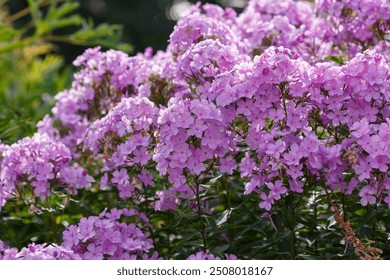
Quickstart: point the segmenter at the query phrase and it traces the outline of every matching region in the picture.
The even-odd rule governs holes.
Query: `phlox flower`
[[[274,199],[272,195],[270,193],[268,196],[264,193],[260,193],[260,197],[262,200],[259,205],[259,207],[265,209],[266,211],[270,211],[274,202]]]
[[[287,188],[284,187],[282,181],[280,180],[275,181],[275,183],[270,182],[265,184],[267,185],[267,186],[270,191],[268,196],[275,200],[278,200],[282,197],[280,196],[284,194],[287,192]]]

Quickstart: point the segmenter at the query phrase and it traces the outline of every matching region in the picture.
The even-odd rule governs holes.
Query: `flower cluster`
[[[183,198],[187,198],[193,196],[186,179],[190,174],[199,175],[206,170],[211,161],[215,158],[221,157],[222,165],[232,157],[222,158],[229,150],[232,140],[223,121],[223,117],[221,113],[214,104],[206,101],[185,99],[173,103],[168,108],[161,110],[158,120],[159,129],[157,135],[158,141],[153,159],[157,164],[156,169],[163,175],[168,175],[169,182],[173,184],[173,188],[180,193]],[[230,171],[235,167],[235,163],[231,163]]]
[[[75,74],[71,89],[59,93],[56,97],[57,102],[52,111],[53,117],[46,116],[37,126],[40,133],[46,133],[51,137],[62,142],[68,146],[72,152],[76,152],[76,146],[79,138],[81,138],[86,129],[96,120],[106,115],[122,98],[138,94],[141,96],[151,96],[156,87],[159,87],[163,78],[157,79],[164,69],[169,69],[170,57],[165,53],[160,53],[156,55],[159,59],[152,60],[151,49],[147,49],[144,54],[138,54],[137,56],[131,57],[121,51],[110,50],[106,52],[101,52],[99,47],[88,50],[74,61],[74,65],[81,68],[80,72]],[[175,89],[167,88],[167,95]]]
[[[153,249],[153,242],[149,235],[149,230],[150,226],[148,218],[144,214],[132,209],[112,209],[109,211],[104,211],[97,216],[84,217],[80,221],[78,225],[71,225],[63,233],[63,241],[62,246],[76,253],[83,259],[92,259],[96,260],[107,259],[158,259],[157,253],[151,255],[147,253]],[[135,221],[130,222],[131,218]]]
[[[295,1],[291,0],[281,1],[272,1],[261,0],[257,1],[250,1],[246,8],[237,20],[237,29],[240,33],[245,50],[255,55],[261,53],[270,46],[283,46],[294,50],[309,60],[314,60],[321,59],[324,54],[329,53],[330,45],[321,40],[325,34],[323,27],[326,23],[323,19],[315,17],[315,11],[311,8],[310,3],[303,1]]]
[[[187,259],[188,260],[221,260],[221,258],[213,255],[214,254],[203,252],[205,251],[201,251],[197,253],[189,256]],[[237,260],[237,258],[235,255],[231,254],[225,254],[225,259],[228,260]]]
[[[20,250],[20,251],[16,248],[11,248],[5,249],[4,247],[2,252],[3,241],[0,241],[0,260],[81,260],[80,256],[72,251],[65,248],[56,244],[47,245],[46,243],[42,244],[36,244],[32,243],[25,247]]]
[[[295,1],[291,0],[275,1],[258,0],[249,2],[248,6],[237,20],[238,25],[237,29],[241,34],[244,47],[255,54],[263,51],[270,46],[282,46],[287,47],[297,52],[308,61],[315,62],[331,55],[351,57],[369,48],[375,48],[386,56],[389,57],[389,11],[390,7],[384,0],[374,1],[366,0],[360,1],[340,0],[321,0],[315,1],[314,10],[311,4],[305,1]]]
[[[90,127],[86,130],[81,140],[85,149],[89,149],[97,156],[102,155],[102,159],[104,166],[103,170],[104,174],[101,181],[101,189],[109,184],[114,185],[120,190],[120,197],[124,198],[131,197],[135,187],[132,179],[140,179],[143,184],[147,185],[153,185],[146,170],[142,169],[152,157],[148,148],[152,144],[151,137],[157,124],[158,110],[150,100],[145,97],[132,97],[122,99],[106,116],[92,123]],[[138,166],[138,178],[129,178],[126,168],[130,167],[134,168]],[[111,176],[106,172],[113,171]]]
[[[10,146],[3,147],[1,164],[0,169],[0,206],[2,206],[17,193],[21,195],[27,194],[31,191],[33,197],[38,197],[43,200],[50,195],[53,188],[61,185],[69,194],[76,194],[78,189],[85,188],[89,188],[94,180],[91,176],[89,176],[86,170],[76,164],[71,163],[72,156],[68,148],[62,143],[55,141],[46,134],[41,134],[37,133],[31,138],[25,138]]]
[[[389,40],[390,20],[390,6],[386,0],[376,0],[378,1],[364,0],[359,1],[343,0],[339,1],[333,0],[316,0],[316,12],[327,21],[327,25],[325,26],[327,35],[324,39],[332,42],[332,44],[341,48],[347,48],[349,55],[353,56],[365,49],[369,47],[376,47],[388,56],[389,54],[389,45],[381,41]]]
[[[231,9],[224,10],[214,5],[194,6],[178,23],[173,32],[166,52],[160,52],[154,57],[149,53],[130,58],[118,52],[102,53],[95,49],[86,52],[74,62],[84,67],[76,76],[74,84],[98,88],[107,84],[114,88],[123,89],[131,84],[135,97],[127,97],[131,92],[124,92],[116,98],[106,97],[83,109],[87,115],[94,110],[102,111],[101,101],[107,102],[103,116],[76,121],[78,128],[88,123],[79,136],[68,121],[57,114],[64,99],[61,93],[53,114],[78,142],[94,153],[96,161],[103,161],[101,186],[116,185],[121,198],[131,198],[140,180],[147,186],[153,186],[152,178],[147,169],[156,169],[161,176],[165,176],[169,187],[156,191],[155,210],[174,209],[181,198],[193,198],[197,177],[207,178],[211,171],[232,175],[236,169],[243,178],[249,178],[243,193],[257,192],[261,199],[260,207],[269,211],[274,203],[289,192],[302,193],[306,187],[315,184],[334,190],[339,189],[348,194],[359,192],[362,205],[372,204],[383,200],[388,203],[389,180],[386,175],[389,165],[387,128],[389,121],[389,66],[387,58],[377,51],[369,50],[358,54],[343,66],[332,62],[317,62],[327,55],[342,55],[347,58],[366,48],[383,42],[372,33],[359,37],[338,38],[331,17],[341,17],[343,34],[351,34],[361,24],[361,20],[347,20],[349,13],[364,13],[365,17],[372,11],[380,9],[382,2],[354,5],[348,2],[319,1],[314,9],[306,2],[288,0],[272,2],[259,0],[249,2],[248,6],[239,16]],[[388,20],[382,11],[368,22],[386,29],[382,23]],[[343,53],[342,43],[349,40],[360,47]],[[121,72],[111,68],[114,62],[123,66]],[[85,99],[89,98],[85,88],[80,95]],[[147,71],[137,64],[146,65],[151,69]],[[102,77],[110,73],[108,82]],[[78,106],[86,103],[77,99]],[[365,42],[367,46],[363,48],[360,42]],[[80,117],[80,108],[75,113]]]
[[[20,250],[16,248],[7,248],[0,239],[0,260],[80,260],[123,259],[158,259],[157,253],[150,254],[149,252],[153,247],[153,243],[147,232],[150,226],[148,218],[144,214],[132,209],[112,209],[108,212],[105,210],[97,216],[84,217],[80,221],[78,225],[70,225],[63,233],[63,242],[61,245],[53,244],[36,244],[32,243]],[[127,222],[133,218],[134,222]]]

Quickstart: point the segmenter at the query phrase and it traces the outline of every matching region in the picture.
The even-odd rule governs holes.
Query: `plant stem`
[[[296,254],[295,251],[295,243],[296,239],[295,236],[296,218],[294,209],[290,209],[292,210],[292,219],[291,228],[290,237],[291,241],[290,242],[291,248],[290,257],[292,260],[295,259]]]
[[[203,212],[202,210],[201,203],[200,193],[198,177],[197,176],[195,180],[196,188],[196,192],[197,210],[198,218],[200,219],[201,225],[199,229],[199,231],[202,237],[202,240],[204,249],[207,249],[207,244],[205,232],[205,227],[202,216]]]
[[[231,200],[229,188],[227,182],[226,174],[223,174],[222,176],[222,180],[223,186],[225,190],[225,195],[226,199],[227,207],[230,211],[231,207],[232,209]]]

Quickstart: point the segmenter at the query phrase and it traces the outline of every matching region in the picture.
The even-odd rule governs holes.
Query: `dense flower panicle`
[[[0,205],[4,205],[7,200],[12,198],[16,191],[22,194],[30,188],[34,196],[38,197],[43,201],[51,192],[52,188],[62,185],[69,194],[76,194],[78,189],[85,188],[89,188],[94,180],[84,169],[76,164],[71,163],[72,157],[68,148],[63,144],[55,141],[46,134],[41,134],[37,133],[31,138],[27,137],[12,145],[4,148],[2,155],[0,170]]]
[[[119,51],[110,50],[106,52],[101,52],[99,47],[88,50],[74,61],[75,66],[80,67],[80,71],[75,74],[71,89],[58,93],[56,97],[57,102],[52,110],[53,117],[46,116],[37,126],[39,131],[47,134],[65,144],[74,152],[78,141],[92,122],[105,116],[124,97],[129,97],[135,95],[150,97],[157,88],[161,88],[161,83],[165,83],[165,77],[172,80],[173,72],[171,64],[175,64],[172,60],[171,55],[161,51],[157,53],[153,60],[152,49],[147,49],[144,54],[139,54],[133,57]],[[166,95],[173,95],[175,90],[180,90],[180,85],[166,87]]]
[[[118,188],[120,197],[125,198],[131,197],[135,189],[138,180],[146,186],[152,186],[153,184],[150,179],[150,174],[141,168],[137,173],[141,177],[136,177],[130,178],[125,168],[137,166],[145,166],[151,158],[151,152],[149,147],[152,143],[152,136],[157,125],[157,119],[159,110],[147,97],[131,97],[122,99],[105,117],[94,122],[85,132],[81,139],[84,149],[90,149],[98,158],[102,155],[101,159],[104,165],[102,172],[105,172],[101,185],[101,189],[108,185],[114,185]],[[107,171],[113,171],[109,176]]]
[[[202,83],[208,80],[212,80],[221,73],[231,70],[240,59],[239,52],[235,46],[227,46],[223,44],[218,40],[207,39],[193,45],[182,55],[178,57],[178,65],[177,69],[178,71],[177,75],[182,77],[190,83]]]
[[[230,149],[233,140],[222,120],[222,116],[220,111],[214,104],[204,100],[194,100],[184,99],[173,103],[168,108],[161,110],[158,120],[159,129],[156,134],[158,142],[154,151],[153,159],[157,164],[156,168],[161,175],[168,175],[169,181],[182,198],[192,197],[194,194],[190,189],[186,181],[186,173],[198,175],[207,169],[208,165],[212,159],[225,155]],[[163,199],[167,198],[162,191]]]
[[[74,100],[65,94],[60,94],[54,113],[68,129],[73,140],[81,142],[104,164],[101,188],[110,185],[116,186],[121,198],[130,198],[140,183],[150,187],[154,184],[146,170],[148,166],[157,170],[173,186],[156,192],[157,201],[154,206],[158,210],[174,209],[180,199],[194,196],[186,177],[192,174],[198,176],[209,168],[231,175],[237,169],[243,178],[248,178],[244,193],[257,192],[261,199],[260,207],[269,210],[274,203],[289,192],[303,192],[307,176],[313,176],[319,183],[326,179],[327,187],[352,193],[356,189],[360,195],[362,204],[373,203],[373,197],[384,197],[388,202],[387,189],[378,187],[379,179],[389,169],[388,139],[382,131],[387,128],[389,94],[389,65],[386,57],[374,51],[365,51],[341,66],[332,62],[314,63],[323,60],[326,55],[341,55],[346,58],[365,48],[352,48],[344,55],[342,45],[348,37],[336,39],[332,17],[346,13],[376,11],[384,4],[378,0],[368,5],[356,5],[346,1],[330,5],[330,1],[318,1],[316,8],[303,1],[251,1],[240,16],[230,9],[223,9],[213,5],[196,5],[179,21],[171,36],[167,52],[159,52],[154,58],[149,51],[132,58],[115,51],[103,53],[96,49],[88,50],[74,62],[83,68],[75,76],[72,91],[79,94],[75,115],[66,110]],[[86,100],[93,98],[102,86],[105,90],[95,109],[103,114],[91,116],[93,107]],[[245,143],[250,150],[237,162],[231,153],[241,151],[237,143]],[[361,38],[353,43],[357,46],[363,41],[372,47],[384,40],[374,39],[369,40]],[[128,89],[138,97],[126,98],[131,92],[125,91],[113,98],[103,94]],[[355,172],[357,183],[345,182],[345,173]],[[369,24],[386,23],[386,15],[379,14]],[[341,27],[351,33],[357,20]],[[42,127],[53,127],[53,120],[45,118]],[[64,112],[63,116],[56,115],[57,110]],[[82,129],[71,129],[75,123]],[[344,129],[346,133],[337,132]]]
[[[332,42],[336,46],[342,46],[347,48],[349,55],[353,56],[369,47],[373,47],[381,41],[387,42],[387,49],[383,49],[385,55],[389,56],[389,49],[390,45],[388,40],[390,32],[390,6],[387,0],[363,0],[359,1],[345,0],[338,1],[334,0],[316,0],[315,5],[316,11],[330,23],[328,31],[328,36],[327,40]]]
[[[303,49],[308,48],[308,38],[305,36],[314,25],[315,16],[314,12],[309,3],[302,1],[295,1],[291,0],[285,1],[262,1],[250,1],[244,11],[239,16],[237,20],[238,29],[247,52],[252,52],[255,54],[263,51],[270,46],[284,46],[288,48]]]
[[[299,61],[294,62],[294,56],[283,56],[284,51],[270,47],[263,55],[255,57],[254,78],[260,77],[257,84],[268,83],[268,97],[257,103],[258,96],[254,94],[251,99],[241,100],[237,102],[240,113],[244,115],[251,124],[247,132],[246,142],[251,149],[256,150],[256,154],[248,155],[241,160],[240,170],[243,177],[252,177],[245,187],[245,193],[258,192],[262,200],[259,207],[269,210],[274,202],[279,199],[279,195],[275,197],[264,187],[264,183],[271,184],[280,177],[280,171],[287,180],[291,191],[302,192],[303,184],[301,180],[304,174],[312,174],[320,181],[324,178],[331,189],[341,189],[350,193],[358,186],[364,188],[358,193],[362,197],[361,204],[376,203],[376,197],[383,197],[385,202],[389,201],[387,189],[379,186],[387,183],[382,179],[389,167],[388,139],[383,142],[383,137],[373,136],[379,133],[379,127],[385,131],[388,126],[388,101],[389,65],[383,56],[371,51],[358,55],[344,66],[337,66],[328,63],[311,66]],[[350,135],[341,132],[340,144],[334,143],[335,139],[327,133],[315,134],[309,124],[331,130],[340,129],[344,126],[349,127]],[[345,185],[345,171],[356,172],[360,183]],[[377,73],[375,77],[369,77],[368,72]],[[329,136],[322,138],[320,134]],[[272,50],[279,50],[275,54]],[[362,149],[362,143],[366,148]],[[261,163],[255,163],[260,159]]]
[[[133,209],[112,209],[109,211],[104,211],[98,216],[91,216],[87,218],[82,218],[78,225],[70,225],[63,233],[63,242],[61,245],[53,244],[36,244],[32,243],[20,250],[16,248],[9,248],[0,240],[0,260],[84,260],[119,259],[132,259],[153,260],[160,259],[157,252],[149,253],[153,247],[153,243],[147,231],[150,225],[146,216]],[[128,220],[135,220],[132,223]]]
[[[341,1],[331,0],[320,0],[315,2],[314,9],[312,4],[305,1],[295,1],[291,0],[279,1],[269,1],[258,0],[251,1],[237,20],[238,30],[242,39],[245,51],[255,54],[263,51],[270,46],[282,46],[292,49],[297,52],[308,61],[313,62],[320,61],[331,55],[351,57],[371,47],[382,51],[385,56],[389,57],[389,44],[388,40],[390,27],[389,22],[390,7],[385,0],[373,1],[369,0],[359,1],[345,0]]]
[[[13,248],[5,249],[2,254],[1,247],[0,243],[0,260],[81,260],[81,257],[76,253],[71,250],[65,248],[56,244],[47,245],[46,243],[42,244],[36,244],[32,243],[25,247],[20,250],[20,252],[17,248]]]
[[[197,253],[189,256],[187,259],[188,260],[221,260],[221,258],[210,253],[207,253],[203,251],[201,251]],[[225,259],[228,260],[237,260],[237,256],[236,256],[232,254],[225,254]]]
[[[126,136],[132,136],[127,140],[128,146],[128,154],[137,149],[138,146],[146,147],[149,146],[150,138],[142,134],[142,132],[146,133],[153,129],[156,125],[158,113],[158,109],[147,97],[131,97],[122,99],[107,115],[91,124],[85,132],[80,142],[83,142],[84,148],[90,149],[95,154],[97,154],[103,150],[105,144],[115,145],[111,139],[105,139],[110,136],[120,138]]]
[[[78,225],[71,225],[63,233],[63,241],[62,246],[73,251],[83,259],[93,259],[97,260],[106,259],[157,259],[158,255],[155,253],[151,255],[149,253],[153,248],[153,242],[149,236],[149,221],[145,215],[133,209],[112,209],[109,211],[104,211],[98,216],[91,216],[87,218],[82,218]]]
[[[229,149],[231,139],[222,120],[222,116],[220,111],[215,105],[204,100],[203,101],[184,99],[176,102],[166,109],[161,110],[158,122],[159,127],[158,134],[159,143],[157,144],[153,158],[157,163],[157,170],[164,176],[167,172],[171,175],[169,179],[172,184],[177,185],[185,184],[185,178],[182,173],[185,166],[190,173],[198,175],[207,168],[204,162],[210,160],[215,156],[223,156]]]
[[[179,20],[172,33],[170,36],[170,42],[167,49],[175,55],[179,54],[179,55],[190,49],[192,45],[200,41],[208,39],[219,39],[223,45],[239,46],[239,40],[222,16],[216,16],[216,13],[211,12],[204,14],[198,9],[192,9],[192,13],[191,13]],[[228,22],[231,23],[233,15]]]

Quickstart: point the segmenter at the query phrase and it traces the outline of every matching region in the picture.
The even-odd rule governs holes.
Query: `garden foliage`
[[[72,69],[64,65],[64,59],[58,52],[58,43],[76,46],[95,46],[100,45],[107,48],[114,48],[126,51],[131,50],[129,45],[120,43],[121,35],[121,27],[117,25],[103,24],[95,26],[92,21],[82,18],[77,12],[79,4],[73,1],[48,0],[28,1],[28,7],[14,14],[9,14],[6,9],[9,1],[0,0],[0,71],[1,75],[0,84],[0,139],[7,143],[12,143],[27,135],[31,136],[35,130],[36,122],[43,118],[45,114],[49,112],[54,103],[53,95],[69,86]]]
[[[169,39],[167,50],[153,54],[151,48],[133,57],[116,50],[101,51],[99,47],[88,50],[73,62],[80,70],[75,73],[71,88],[58,93],[52,112],[37,123],[37,134],[10,145],[1,144],[0,198],[2,221],[8,229],[1,230],[0,253],[4,259],[237,259],[273,258],[278,259],[375,259],[390,257],[388,244],[390,195],[390,94],[389,41],[390,7],[386,1],[319,0],[314,3],[288,0],[273,1],[251,0],[241,14],[209,4],[193,6],[178,22]],[[10,231],[21,224],[25,232],[15,238]]]

